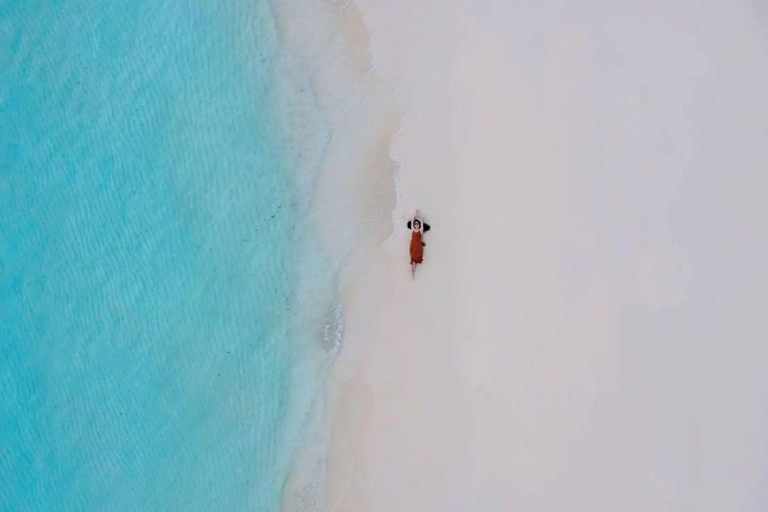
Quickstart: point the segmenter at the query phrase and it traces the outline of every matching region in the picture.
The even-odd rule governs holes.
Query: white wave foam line
[[[323,345],[334,360],[337,356],[341,349],[344,330],[343,304],[339,302],[332,310],[328,321],[325,326],[323,336]]]

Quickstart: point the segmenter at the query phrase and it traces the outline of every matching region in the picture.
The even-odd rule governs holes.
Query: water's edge
[[[400,103],[391,86],[374,72],[369,47],[369,35],[356,5],[351,2],[340,3],[333,0],[278,2],[271,2],[278,38],[280,70],[278,87],[285,92],[284,101],[279,107],[286,129],[305,150],[293,160],[294,181],[302,201],[299,211],[304,233],[311,234],[301,243],[306,262],[322,260],[332,278],[327,285],[327,302],[320,309],[325,315],[314,319],[316,336],[295,346],[293,417],[287,423],[297,429],[291,436],[296,447],[287,474],[282,500],[284,512],[319,511],[325,508],[328,463],[337,392],[331,382],[334,360],[343,346],[343,291],[355,278],[359,260],[368,251],[380,247],[393,232],[392,213],[396,205],[395,176],[397,165],[391,155],[392,142],[401,125]],[[318,297],[310,272],[300,272],[298,297],[300,302],[311,304]],[[299,307],[300,312],[312,311],[313,307]],[[295,98],[313,98],[310,103]]]

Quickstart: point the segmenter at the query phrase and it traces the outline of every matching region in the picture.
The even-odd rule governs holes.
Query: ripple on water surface
[[[286,177],[280,121],[273,109],[275,36],[267,2],[255,0],[210,3],[183,0],[167,2],[7,2],[0,6],[0,24],[5,25],[0,58],[0,264],[0,349],[2,356],[0,420],[0,510],[270,510],[276,508],[288,461],[283,435],[291,374],[291,336],[302,335],[287,307],[295,301],[295,254],[290,250],[294,236],[296,198]]]

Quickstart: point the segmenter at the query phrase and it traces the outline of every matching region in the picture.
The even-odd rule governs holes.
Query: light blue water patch
[[[291,361],[289,308],[295,293],[293,242],[294,199],[286,177],[279,122],[272,108],[276,38],[265,0],[67,1],[7,0],[0,2],[0,484],[0,510],[29,511],[259,511],[276,509],[285,474],[284,426]]]

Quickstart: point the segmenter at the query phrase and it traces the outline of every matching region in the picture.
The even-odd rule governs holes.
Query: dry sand
[[[326,509],[333,512],[391,511],[616,511],[765,510],[768,506],[768,332],[762,320],[768,281],[765,191],[768,162],[768,67],[765,17],[751,3],[656,1],[620,6],[604,2],[587,3],[423,0],[359,0],[358,4],[370,33],[374,68],[400,95],[403,120],[391,150],[401,167],[397,177],[398,204],[393,214],[396,230],[385,246],[362,254],[345,290],[346,332],[334,379],[339,392]],[[425,262],[413,281],[408,273],[406,219],[418,207],[434,228],[426,236]]]

